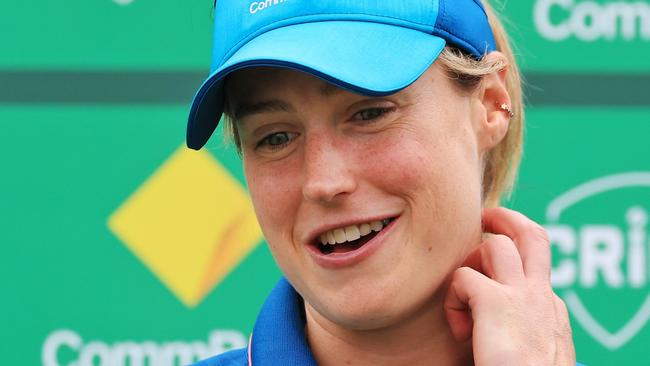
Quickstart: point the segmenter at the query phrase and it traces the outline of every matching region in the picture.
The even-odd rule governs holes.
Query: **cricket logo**
[[[650,321],[650,232],[648,223],[650,210],[650,172],[630,172],[598,178],[575,187],[560,195],[550,202],[546,209],[547,229],[553,253],[552,283],[559,295],[563,297],[575,321],[598,342],[607,349],[616,350],[632,340]]]

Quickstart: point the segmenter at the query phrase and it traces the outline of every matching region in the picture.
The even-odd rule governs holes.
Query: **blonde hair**
[[[494,60],[477,60],[472,56],[464,53],[453,47],[446,47],[438,58],[438,62],[443,66],[451,77],[458,82],[458,85],[466,90],[473,90],[477,88],[484,76],[506,69],[506,88],[511,100],[511,107],[514,114],[510,121],[507,133],[501,142],[490,151],[485,159],[482,181],[483,203],[484,207],[495,207],[500,205],[501,198],[510,195],[514,183],[521,158],[523,146],[523,134],[524,112],[521,76],[506,32],[499,18],[492,7],[484,1],[484,6],[495,37],[497,49],[506,57],[507,63],[500,59]],[[237,129],[234,122],[230,104],[226,97],[225,110],[225,137],[234,141],[238,151],[241,151],[241,143]]]
[[[466,89],[474,89],[479,86],[482,78],[487,75],[506,69],[506,89],[510,96],[512,111],[514,115],[510,120],[508,130],[502,141],[489,152],[484,162],[484,167],[482,184],[483,192],[483,203],[485,207],[495,207],[500,205],[501,198],[510,195],[515,181],[523,150],[524,112],[522,85],[521,77],[509,39],[501,21],[494,10],[488,3],[484,2],[484,6],[496,41],[497,49],[505,56],[507,63],[500,59],[489,60],[485,58],[478,60],[451,47],[446,47],[438,58],[440,64],[447,69],[450,76],[458,81],[459,85]]]

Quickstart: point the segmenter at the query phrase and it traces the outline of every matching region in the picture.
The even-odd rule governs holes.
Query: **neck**
[[[459,343],[453,338],[445,317],[442,302],[438,298],[435,304],[430,304],[398,324],[379,329],[367,330],[354,330],[346,329],[326,319],[305,302],[307,322],[306,327],[307,338],[318,365],[323,366],[343,365],[366,366],[436,365],[447,366],[473,365],[471,342]]]

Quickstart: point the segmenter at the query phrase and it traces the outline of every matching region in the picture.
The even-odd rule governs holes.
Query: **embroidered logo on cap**
[[[273,6],[278,5],[283,3],[288,0],[266,0],[264,1],[255,1],[250,4],[249,9],[249,13],[251,14],[255,14],[259,12],[269,8]]]

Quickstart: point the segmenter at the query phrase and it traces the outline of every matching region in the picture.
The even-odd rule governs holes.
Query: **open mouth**
[[[389,218],[381,221],[375,221],[368,223],[346,226],[348,227],[334,229],[324,233],[315,239],[315,245],[322,254],[326,255],[334,253],[341,253],[350,252],[358,249],[371,240],[380,232],[396,219],[394,218]]]

